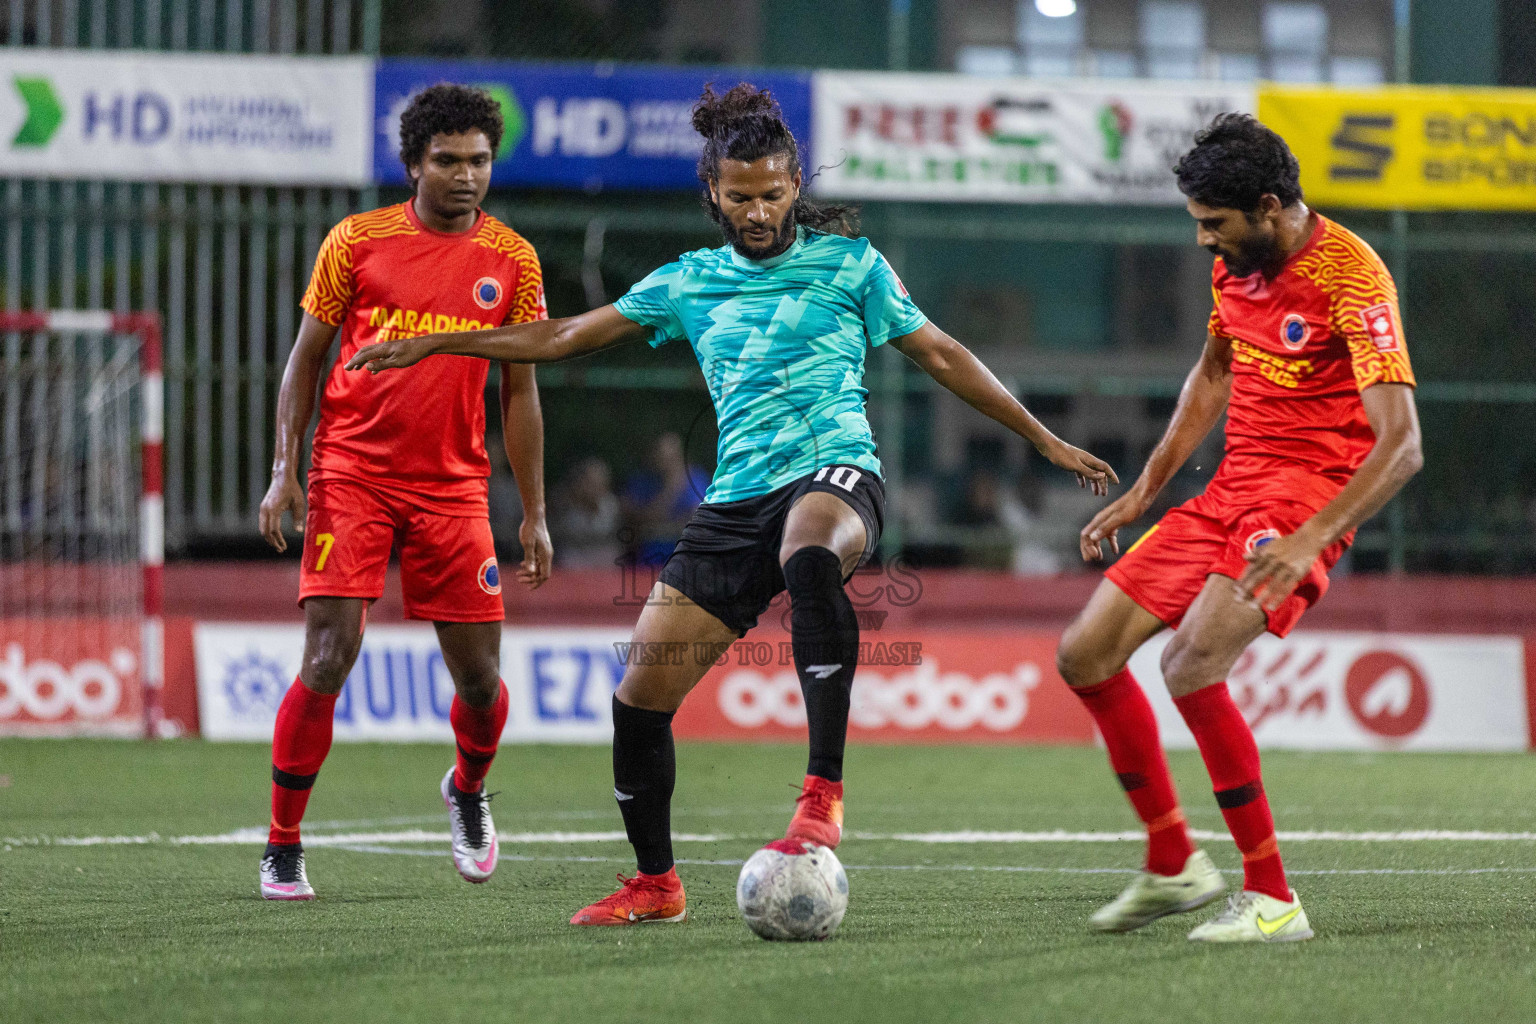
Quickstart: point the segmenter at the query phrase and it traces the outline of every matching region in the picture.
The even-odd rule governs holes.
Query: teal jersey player
[[[864,409],[863,375],[867,349],[888,343],[951,393],[1031,443],[1048,460],[1100,495],[1117,479],[1108,464],[1058,438],[1036,420],[972,353],[923,316],[881,254],[855,231],[852,210],[804,197],[798,146],[771,95],[744,83],[720,95],[707,86],[692,116],[704,142],[698,166],[707,208],[728,244],[689,253],[647,276],[617,302],[570,317],[474,332],[399,339],[362,348],[348,361],[348,368],[390,372],[442,353],[523,363],[557,361],[644,339],[654,346],[685,338],[695,351],[716,411],[720,432],[717,472],[654,584],[633,632],[625,672],[612,700],[614,792],[639,871],[619,891],[575,912],[570,924],[612,926],[683,921],[689,910],[673,857],[669,809],[677,769],[670,722],[686,696],[731,644],[751,630],[776,596],[787,591],[792,652],[807,721],[808,771],[784,838],[765,848],[780,858],[839,845],[844,817],[842,771],[852,688],[860,654],[859,618],[845,589],[851,574],[874,555],[886,518],[883,474]],[[742,906],[749,920],[781,920],[774,908]],[[742,890],[770,894],[778,887],[753,883]],[[792,935],[822,938],[835,922],[820,930]]]
[[[762,495],[828,464],[854,465],[882,474],[865,408],[866,390],[862,383],[867,349],[913,332],[927,322],[883,256],[868,241],[798,228],[796,240],[780,255],[761,260],[747,258],[730,245],[692,252],[648,275],[614,304],[620,314],[648,328],[652,347],[685,338],[694,350],[715,407],[720,434],[716,470],[706,503],[729,502]]]

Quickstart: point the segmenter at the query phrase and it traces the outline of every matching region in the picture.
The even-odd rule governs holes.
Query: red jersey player
[[[497,102],[478,90],[439,84],[419,94],[401,116],[401,154],[416,189],[411,201],[346,218],[326,237],[302,304],[305,315],[279,391],[273,482],[260,507],[260,532],[283,552],[282,515],[291,509],[304,535],[299,601],[305,612],[306,636],[302,668],[279,708],[274,733],[271,829],[260,867],[261,895],[272,900],[312,899],[298,830],[308,796],[331,743],[334,704],[359,652],[368,603],[381,596],[392,547],[399,546],[405,614],[435,622],[444,661],[457,691],[449,714],[459,753],[439,787],[450,817],[453,860],[465,880],[482,883],[496,869],[497,840],[483,785],[507,717],[507,692],[499,677],[501,586],[489,522],[483,400],[489,362],[471,358],[436,359],[410,373],[380,377],[345,373],[342,367],[355,349],[374,342],[435,332],[479,329],[546,318],[541,272],[532,246],[480,208],[504,125]],[[524,584],[536,588],[548,577],[551,555],[544,510],[542,421],[532,366],[501,363],[501,403],[506,451],[518,483],[525,515],[520,535],[526,557],[517,574]],[[297,477],[301,441],[308,427],[323,361],[338,331],[341,351],[326,382],[314,442],[307,503]]]
[[[1191,931],[1189,939],[1220,942],[1310,939],[1312,930],[1283,870],[1252,731],[1229,695],[1224,679],[1243,649],[1265,630],[1283,637],[1328,588],[1327,572],[1343,554],[1357,526],[1384,505],[1421,466],[1419,430],[1394,283],[1377,255],[1355,234],[1308,209],[1301,199],[1297,162],[1281,138],[1249,115],[1223,114],[1201,133],[1175,170],[1201,243],[1214,253],[1214,308],[1204,352],[1185,382],[1171,422],[1135,485],[1083,528],[1083,557],[1096,561],[1106,540],[1118,551],[1117,531],[1143,515],[1159,492],[1226,411],[1226,455],[1204,494],[1170,511],[1116,562],[1060,643],[1058,668],[1094,716],[1114,770],[1150,834],[1145,868],[1119,898],[1092,916],[1097,931],[1125,931],[1217,899],[1226,885],[1206,854],[1192,847],[1162,751],[1151,706],[1126,667],[1130,654],[1165,626],[1178,629],[1162,657],[1163,676],[1208,768],[1221,812],[1243,857],[1244,887],[1218,916]]]

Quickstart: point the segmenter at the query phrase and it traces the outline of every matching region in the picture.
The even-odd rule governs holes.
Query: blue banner
[[[399,116],[415,92],[444,80],[485,88],[501,103],[507,128],[493,170],[493,186],[537,186],[595,191],[610,189],[684,189],[698,186],[695,167],[702,140],[691,128],[691,108],[708,81],[722,90],[743,80],[771,90],[801,146],[803,162],[810,168],[810,75],[725,68],[680,68],[393,59],[381,59],[376,69],[374,173],[378,184],[406,184],[408,179],[398,157]]]

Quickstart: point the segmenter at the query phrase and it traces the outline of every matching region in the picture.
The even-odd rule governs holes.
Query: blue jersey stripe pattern
[[[686,338],[694,351],[712,397],[720,432],[716,470],[705,502],[733,502],[762,495],[829,464],[851,464],[882,473],[865,410],[866,389],[862,385],[866,349],[910,333],[927,322],[885,259],[868,241],[800,229],[789,250],[762,262],[745,258],[730,246],[692,252],[648,275],[614,304],[623,316],[651,329],[651,346]]]

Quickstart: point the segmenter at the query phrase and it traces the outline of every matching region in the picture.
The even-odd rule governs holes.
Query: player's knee
[[[318,693],[331,694],[340,692],[357,658],[361,641],[360,637],[351,640],[333,635],[328,632],[310,638],[307,642],[301,678],[308,687]]]
[[[469,664],[456,666],[453,676],[456,692],[461,700],[475,708],[485,708],[494,703],[500,691],[501,681],[499,670],[499,660],[495,655],[473,659]]]
[[[1082,630],[1074,623],[1063,635],[1056,654],[1057,673],[1072,687],[1082,687],[1093,686],[1114,673],[1104,670],[1101,659],[1087,641]]]
[[[1197,642],[1182,639],[1178,634],[1163,651],[1160,665],[1165,684],[1173,696],[1183,696],[1219,680],[1209,678],[1214,669],[1215,660],[1211,651],[1204,648]]]

